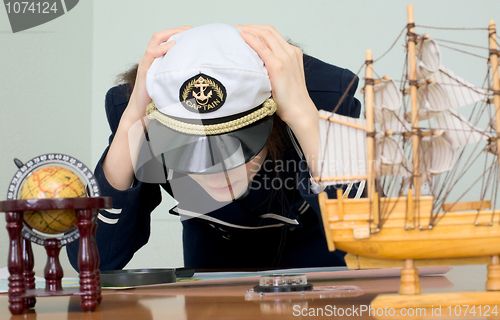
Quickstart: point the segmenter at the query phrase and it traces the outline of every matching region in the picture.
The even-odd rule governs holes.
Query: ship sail
[[[320,120],[319,124],[320,132],[320,159],[323,160],[319,163],[320,173],[321,177],[341,177],[341,179],[330,181],[320,181],[323,186],[351,183],[366,180],[367,170],[367,142],[366,131],[362,129],[366,127],[366,120],[352,118],[330,113],[323,110],[319,110]],[[407,177],[411,175],[412,167],[411,163],[405,158],[403,150],[397,141],[392,137],[381,134],[375,135],[375,162],[376,172],[380,175],[398,176]],[[359,177],[357,179],[349,179],[349,177]]]
[[[440,65],[439,72],[432,74],[438,84],[439,83],[444,88],[448,101],[450,107],[455,109],[481,101],[488,99],[488,94],[486,90],[477,87],[457,75],[451,70],[443,66]]]
[[[450,110],[447,112],[443,112],[436,115],[434,119],[438,130],[445,130],[453,142],[456,147],[464,146],[468,144],[476,143],[480,141],[488,139],[490,136],[486,131],[478,128],[469,123],[465,117],[459,114],[454,110]]]
[[[393,138],[379,133],[375,135],[375,169],[378,176],[393,176],[410,177],[413,168],[411,162],[405,157],[404,152],[397,141]]]
[[[431,39],[424,39],[417,44],[417,57],[419,60],[417,68],[417,76],[419,80],[428,79],[433,82],[419,88],[419,109],[423,109],[421,121],[435,115],[433,112],[440,111],[450,108],[456,109],[468,105],[487,99],[488,95],[486,90],[477,87],[457,75],[451,70],[441,64],[441,54],[437,42]]]
[[[487,100],[487,91],[477,87],[457,75],[451,70],[441,64],[441,55],[437,41],[424,36],[416,46],[417,52],[417,78],[423,81],[419,85],[417,97],[418,101],[418,115],[419,121],[429,120],[427,123],[430,130],[441,132],[437,136],[433,135],[421,138],[420,155],[423,181],[435,175],[449,171],[455,166],[457,154],[457,148],[482,141],[492,137],[489,133],[473,125],[463,116],[458,113],[455,109],[481,101]],[[411,120],[411,114],[404,115],[407,120]]]
[[[380,118],[380,110],[384,109],[390,111],[397,111],[401,108],[401,104],[402,96],[400,91],[396,85],[394,80],[390,79],[381,79],[380,83],[375,84],[374,89],[374,109],[377,122],[382,122],[383,118]]]
[[[418,149],[420,161],[419,165],[423,182],[438,174],[451,171],[457,163],[458,148],[485,140],[490,142],[488,151],[497,153],[496,144],[491,140],[492,135],[485,130],[478,128],[455,110],[455,109],[488,99],[488,92],[465,80],[441,64],[441,53],[437,42],[425,35],[419,41],[416,47],[417,53],[417,78],[419,82],[417,91],[418,111],[418,121],[426,121],[421,129],[428,133],[420,138],[421,143]],[[404,114],[402,92],[395,81],[386,76],[375,81],[373,88],[373,103],[374,121],[378,126],[379,131],[375,136],[375,151],[374,155],[376,176],[397,176],[405,178],[403,185],[412,182],[413,164],[408,160],[405,144],[411,143],[411,139],[397,139],[390,134],[408,135],[411,130],[411,113]],[[353,119],[320,111],[324,116],[320,123],[320,137],[324,138],[320,143],[321,148],[320,159],[325,159],[320,173],[322,177],[363,177],[366,173],[366,131],[345,125],[345,123],[354,123],[365,127],[365,120]],[[360,181],[347,179],[323,182],[324,185],[329,185]],[[326,147],[326,140],[343,141]],[[341,120],[340,122],[324,121],[328,117]]]
[[[360,129],[324,119],[328,118],[341,121],[363,127],[366,127],[366,120],[362,119],[356,119],[343,116],[320,110],[318,113],[324,117],[319,119],[320,146],[319,159],[321,159],[319,165],[321,177],[344,177],[367,176],[366,132]],[[321,181],[323,187],[330,185],[344,184],[358,181],[357,179],[353,180],[343,180]]]
[[[418,89],[417,100],[418,98],[418,115],[419,121],[427,120],[435,116],[439,113],[450,109],[449,106],[445,91],[442,86],[433,80],[428,82],[424,82]],[[411,113],[406,113],[405,118],[409,121],[411,121]]]
[[[394,132],[407,132],[411,131],[411,126],[404,119],[401,115],[402,95],[394,80],[385,78],[386,79],[381,79],[380,83],[374,85],[374,114],[375,122],[381,124],[381,130],[386,131],[390,130]]]
[[[434,40],[422,38],[420,42],[416,46],[416,55],[418,59],[417,68],[417,79],[425,79],[437,72],[440,66],[441,62],[441,54],[439,48],[437,44]]]
[[[421,158],[422,172],[423,176],[421,180],[425,181],[435,175],[449,171],[453,168],[456,162],[457,154],[457,149],[452,139],[447,132],[444,132],[436,136],[431,136],[423,137],[421,141]]]

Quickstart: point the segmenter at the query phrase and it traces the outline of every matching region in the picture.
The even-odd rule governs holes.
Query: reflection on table
[[[199,319],[296,319],[301,317],[322,316],[332,319],[334,307],[337,315],[342,311],[345,317],[351,316],[362,319],[385,319],[385,316],[374,316],[368,313],[371,301],[380,293],[397,293],[400,278],[366,279],[345,279],[333,281],[315,281],[314,286],[332,286],[355,285],[363,289],[364,294],[356,297],[336,298],[320,298],[304,299],[299,295],[295,298],[288,297],[274,300],[261,300],[245,301],[245,292],[257,283],[216,286],[195,286],[187,284],[182,287],[159,286],[152,288],[141,288],[122,290],[104,290],[102,303],[94,313],[83,313],[80,308],[80,297],[66,297],[40,298],[34,310],[30,310],[26,315],[11,316],[8,310],[8,298],[6,294],[0,295],[0,319],[48,319],[52,320],[65,319],[135,319],[147,320],[152,319],[184,319],[188,320]],[[462,266],[455,268],[446,275],[426,276],[420,278],[423,292],[484,291],[485,266]],[[412,318],[435,318],[430,315],[433,310],[427,310],[426,316],[417,316]],[[450,318],[445,316],[447,306],[442,306],[443,312],[441,319]],[[485,317],[472,317],[477,320]]]

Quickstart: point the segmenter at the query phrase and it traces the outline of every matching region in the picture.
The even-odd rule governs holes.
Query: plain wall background
[[[374,1],[361,0],[341,1],[331,0],[229,1],[153,1],[111,0],[103,1],[81,0],[75,8],[62,17],[30,30],[12,34],[5,11],[0,9],[0,146],[0,199],[5,199],[8,185],[17,169],[11,160],[15,157],[25,161],[41,154],[56,152],[69,154],[94,167],[107,144],[109,130],[104,111],[104,97],[107,90],[114,85],[115,76],[139,61],[153,33],[160,30],[181,25],[197,26],[209,23],[220,22],[231,25],[253,23],[274,25],[278,31],[298,44],[307,53],[330,63],[357,71],[363,63],[366,49],[372,49],[375,59],[390,47],[406,23],[406,2],[398,0]],[[496,0],[471,1],[443,0],[439,1],[415,0],[414,4],[416,25],[448,27],[486,28],[489,20],[494,18],[500,24],[500,2]],[[178,267],[183,265],[180,221],[167,213],[170,202],[165,201],[153,214],[152,235],[148,244],[139,251],[127,267]],[[477,85],[481,85],[485,74],[487,60],[470,58],[466,61],[453,51],[443,49],[444,64]],[[418,33],[430,33],[434,37],[487,46],[487,31],[456,32],[416,28]],[[402,71],[404,55],[401,39],[390,53],[374,67],[379,76],[387,74],[399,79]],[[0,224],[0,267],[6,267],[8,238],[2,216]],[[36,270],[44,269],[45,259],[42,248],[36,247]],[[63,251],[61,257],[63,268],[70,268]],[[485,50],[474,51],[485,56]]]
[[[12,158],[18,158],[25,162],[39,155],[54,152],[69,154],[92,167],[91,151],[92,79],[93,7],[93,1],[81,1],[74,9],[60,17],[43,25],[21,32],[12,34],[5,8],[0,8],[0,106],[1,110],[0,123],[0,199],[6,199],[8,186],[17,169]],[[5,226],[5,215],[1,212],[0,223],[0,267],[7,267],[8,245],[8,236]],[[46,260],[45,249],[34,244],[36,270],[43,270]],[[64,250],[61,251],[61,259],[64,269],[70,268]]]

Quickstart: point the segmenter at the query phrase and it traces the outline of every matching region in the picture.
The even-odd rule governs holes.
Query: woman
[[[182,216],[185,266],[206,269],[278,268],[344,265],[342,252],[328,252],[322,229],[316,194],[322,190],[310,178],[318,174],[317,165],[319,136],[317,108],[333,110],[354,76],[351,72],[303,55],[301,50],[290,44],[271,26],[250,25],[233,27],[215,24],[195,28],[183,27],[165,30],[154,34],[138,66],[135,82],[112,88],[107,94],[106,109],[112,133],[109,146],[94,172],[101,184],[102,194],[114,197],[114,215],[101,210],[97,238],[102,270],[122,269],[137,250],[148,241],[150,230],[150,213],[161,201],[159,184],[180,203],[170,212]],[[353,98],[355,84],[336,112],[349,116],[359,117],[360,103]],[[71,263],[76,267],[76,246],[67,250]]]

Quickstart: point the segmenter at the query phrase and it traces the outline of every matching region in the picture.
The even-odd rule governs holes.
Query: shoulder
[[[107,118],[112,132],[116,132],[117,127],[121,117],[126,107],[127,107],[131,92],[131,87],[127,84],[122,84],[109,89],[105,98],[105,109]]]
[[[308,55],[304,55],[304,68],[307,88],[311,91],[322,91],[343,92],[347,87],[346,83],[350,82],[356,75],[349,70],[330,64]]]
[[[342,95],[347,91],[347,95],[345,96],[336,112],[343,115],[354,117],[359,117],[359,102],[354,97],[358,84],[359,79],[354,73],[347,69],[336,66],[304,54],[304,68],[306,84],[308,90],[311,97],[318,109],[333,111],[339,102]]]

